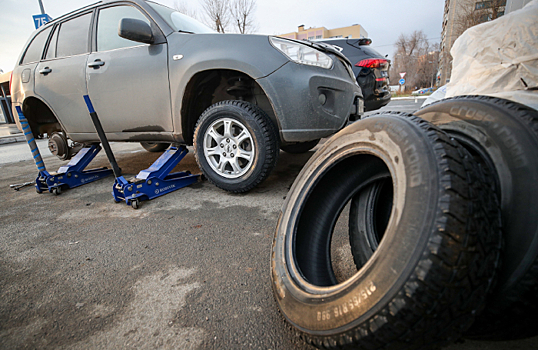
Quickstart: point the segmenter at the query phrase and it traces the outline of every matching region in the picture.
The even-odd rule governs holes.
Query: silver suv
[[[259,35],[218,34],[197,21],[174,10],[150,1],[134,0],[130,1],[104,1],[82,8],[50,22],[32,35],[20,56],[12,77],[12,105],[21,107],[35,135],[48,135],[51,147],[60,158],[67,159],[74,154],[73,146],[100,142],[82,97],[89,94],[109,140],[141,142],[150,150],[161,150],[172,142],[194,145],[197,162],[208,179],[219,187],[234,192],[248,191],[266,178],[276,163],[280,148],[292,152],[301,152],[313,147],[320,138],[331,135],[343,127],[350,118],[356,118],[362,107],[362,95],[353,75],[349,61],[336,50],[326,45]]]

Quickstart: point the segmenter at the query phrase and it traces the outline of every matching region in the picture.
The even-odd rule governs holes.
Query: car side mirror
[[[137,19],[129,18],[124,18],[120,20],[118,31],[118,35],[123,38],[134,41],[149,44],[153,44],[154,40],[153,34],[150,26],[145,22]]]

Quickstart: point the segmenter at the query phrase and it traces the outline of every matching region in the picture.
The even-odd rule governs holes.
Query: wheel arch
[[[52,132],[59,131],[63,129],[58,119],[50,107],[41,99],[35,96],[30,96],[25,98],[22,104],[22,110],[25,117],[28,121],[34,137],[45,134],[45,133],[50,135]],[[17,123],[19,122],[17,118]]]
[[[181,130],[183,139],[187,144],[192,145],[193,141],[194,130],[198,119],[207,108],[216,103],[226,100],[241,100],[249,102],[257,106],[267,114],[276,127],[280,130],[278,120],[273,106],[268,96],[262,88],[253,77],[241,71],[230,69],[211,69],[197,72],[192,76],[187,84],[182,98],[180,114],[181,116]]]

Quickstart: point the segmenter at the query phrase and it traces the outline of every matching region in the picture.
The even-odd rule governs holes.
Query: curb
[[[421,95],[423,96],[418,96],[400,97],[392,97],[391,100],[407,100],[422,99],[426,99],[430,96],[429,95],[427,96]]]
[[[19,142],[24,142],[25,140],[25,136],[21,134],[21,135],[18,136],[14,135],[0,136],[0,145]]]

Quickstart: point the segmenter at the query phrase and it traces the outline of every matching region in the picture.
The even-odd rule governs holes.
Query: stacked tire
[[[491,169],[495,177],[495,181],[501,207],[504,245],[501,268],[498,273],[495,289],[488,297],[486,308],[466,335],[471,338],[494,340],[510,340],[538,335],[538,303],[536,299],[538,290],[538,111],[515,102],[486,96],[462,96],[441,101],[418,111],[416,115],[435,124],[467,148],[478,160]]]
[[[271,260],[271,277],[275,298],[284,318],[300,331],[305,341],[319,348],[410,349],[432,349],[451,343],[463,335],[481,338],[510,338],[533,335],[533,323],[512,327],[501,333],[515,318],[533,321],[536,305],[530,297],[536,295],[536,248],[537,240],[535,216],[531,208],[536,208],[538,135],[536,111],[502,100],[480,97],[466,97],[436,103],[413,115],[398,113],[382,113],[361,120],[349,126],[323,144],[299,174],[286,199],[277,225]],[[351,275],[341,275],[334,248],[335,232],[345,219],[349,237],[347,248],[353,267]],[[520,198],[520,186],[526,186],[528,199]],[[507,133],[521,143],[507,143]],[[514,155],[516,149],[522,152],[518,161]],[[526,244],[515,253],[513,246]],[[483,118],[477,122],[477,112]]]

